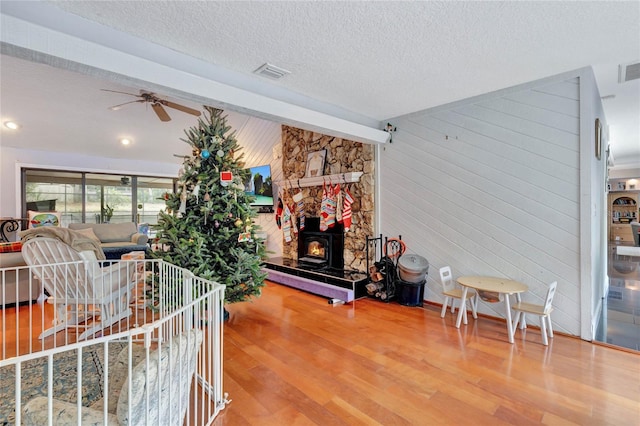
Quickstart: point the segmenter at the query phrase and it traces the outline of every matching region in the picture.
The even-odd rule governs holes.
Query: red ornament
[[[220,178],[222,186],[226,186],[230,183],[231,183],[233,179],[233,175],[231,171],[224,171],[220,172]]]

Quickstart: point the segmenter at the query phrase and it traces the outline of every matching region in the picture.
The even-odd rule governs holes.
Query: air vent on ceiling
[[[635,62],[637,63],[621,64],[619,66],[619,80],[618,78],[619,83],[623,83],[640,78],[640,62]]]
[[[292,72],[287,70],[268,63],[266,63],[254,71],[256,74],[273,79],[279,79]]]

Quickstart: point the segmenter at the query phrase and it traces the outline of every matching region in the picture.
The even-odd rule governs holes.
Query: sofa
[[[75,223],[69,224],[68,228],[81,232],[92,238],[98,239],[107,259],[111,260],[120,259],[123,254],[133,251],[147,251],[148,236],[138,232],[136,224],[130,221],[129,223],[100,224]],[[0,268],[9,268],[0,279],[4,289],[0,288],[0,309],[5,305],[11,305],[37,299],[41,294],[40,284],[38,280],[30,279],[22,254],[17,247],[18,251],[0,252]]]
[[[138,232],[136,224],[132,222],[124,223],[104,223],[100,224],[84,223],[73,223],[69,224],[69,229],[75,230],[81,232],[90,237],[99,240],[100,245],[105,255],[106,259],[111,260],[120,259],[122,255],[133,251],[145,251],[149,248],[147,244],[149,238],[146,234]]]
[[[29,271],[20,251],[13,252],[0,252],[0,269],[6,269],[0,276],[3,286],[0,290],[0,310],[6,305],[11,306],[25,302],[32,301],[36,301],[42,292],[40,282],[30,277]]]
[[[145,246],[148,241],[148,235],[139,233],[136,224],[132,222],[124,223],[103,223],[99,224],[85,223],[70,223],[67,228],[82,232],[91,229],[93,233],[100,241],[100,245],[103,249],[108,248],[117,248],[131,246]]]

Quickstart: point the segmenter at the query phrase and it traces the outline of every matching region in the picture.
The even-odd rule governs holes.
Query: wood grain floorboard
[[[533,328],[516,332],[515,344],[509,345],[504,322],[483,316],[456,330],[454,316],[450,312],[441,320],[438,306],[410,307],[368,299],[361,299],[349,304],[336,306],[328,305],[326,299],[277,284],[267,283],[262,296],[252,301],[228,305],[231,316],[224,329],[224,387],[233,401],[218,416],[214,425],[457,425],[462,424],[485,425],[638,425],[640,417],[640,354],[596,345],[569,336],[555,335],[548,347],[542,346],[539,329]]]
[[[273,425],[503,425],[640,425],[640,353],[593,344],[568,336],[556,335],[547,347],[541,344],[540,330],[533,328],[516,332],[515,344],[509,344],[504,322],[483,316],[456,330],[454,316],[449,312],[441,319],[439,306],[410,307],[368,299],[361,299],[347,305],[331,306],[324,298],[268,282],[262,296],[252,301],[228,305],[231,317],[224,325],[224,389],[231,401],[214,422],[214,426]],[[28,330],[29,308],[3,311],[4,355],[60,344],[73,335],[61,333],[42,342],[37,339],[39,329]],[[50,320],[52,312],[45,312],[45,322]],[[17,338],[31,334],[31,340]]]

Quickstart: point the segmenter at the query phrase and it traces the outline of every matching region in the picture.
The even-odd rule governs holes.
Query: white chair
[[[128,348],[124,348],[118,357],[114,366],[109,368],[109,403],[106,408],[103,400],[98,400],[90,407],[82,407],[79,413],[77,404],[52,398],[52,417],[54,424],[65,425],[77,424],[90,425],[106,424],[111,425],[181,425],[185,423],[185,417],[190,401],[190,393],[193,377],[196,370],[199,349],[203,340],[203,332],[199,330],[192,330],[174,337],[163,343],[162,348],[151,352],[146,361],[146,352],[142,346],[136,344],[132,349],[132,357],[129,359]],[[37,397],[32,399],[23,407],[23,423],[28,426],[48,424],[48,397]],[[131,389],[128,378],[129,364],[138,363],[131,368]]]
[[[102,268],[93,251],[77,251],[67,244],[56,238],[38,237],[27,240],[22,246],[22,255],[31,272],[40,280],[44,288],[49,294],[48,302],[56,306],[53,323],[51,327],[43,331],[39,338],[43,339],[67,328],[83,327],[87,329],[78,336],[78,340],[85,339],[130,316],[132,312],[129,306],[133,290],[136,285],[135,277],[136,269],[134,264],[129,262],[118,262]],[[86,323],[92,319],[92,324]]]
[[[526,328],[526,323],[525,314],[531,314],[536,315],[540,317],[540,326],[543,344],[548,346],[548,340],[547,335],[553,339],[553,332],[550,314],[553,310],[552,303],[557,286],[557,281],[554,281],[549,285],[544,304],[540,305],[523,302],[516,303],[512,308],[515,312],[514,324],[513,329],[516,330],[519,321],[522,319],[523,328]]]
[[[455,313],[454,303],[456,299],[460,300],[462,305],[462,296],[463,290],[456,286],[452,278],[451,267],[447,266],[440,268],[440,277],[443,289],[442,293],[445,297],[441,312],[442,319],[445,315],[450,300],[451,303],[451,312]],[[468,289],[465,302],[468,301],[471,307],[473,318],[477,320],[477,294],[474,290]]]

